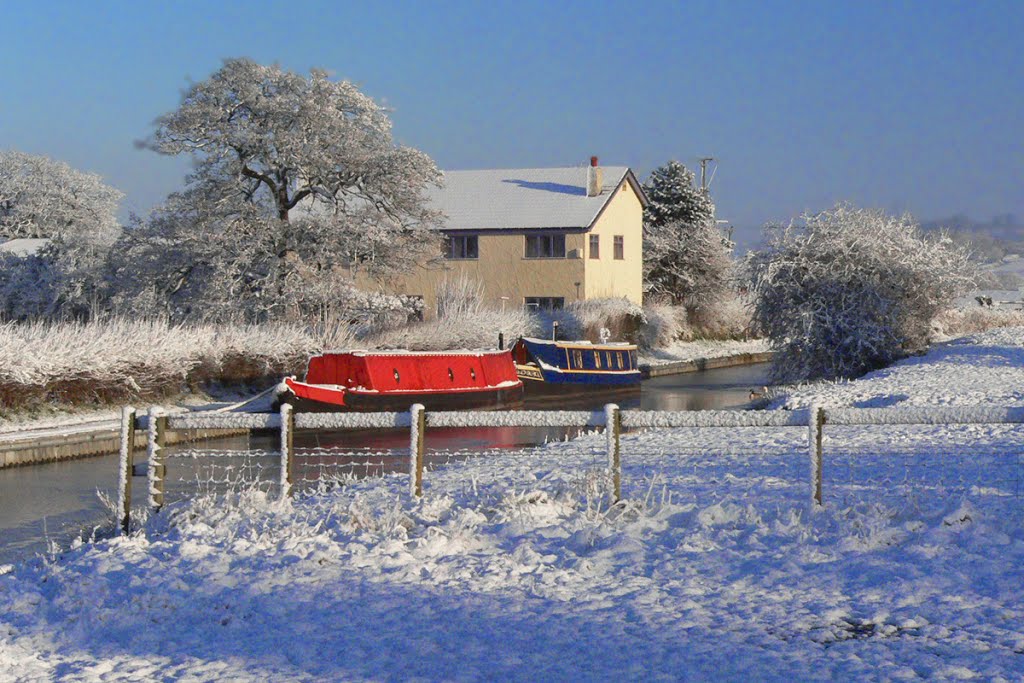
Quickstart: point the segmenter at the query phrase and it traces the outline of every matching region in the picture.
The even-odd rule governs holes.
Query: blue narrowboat
[[[543,387],[574,387],[578,389],[607,388],[640,388],[641,374],[637,362],[637,346],[626,343],[605,343],[597,344],[586,341],[545,340],[525,337],[518,340],[512,350],[518,377],[522,380],[527,391]]]

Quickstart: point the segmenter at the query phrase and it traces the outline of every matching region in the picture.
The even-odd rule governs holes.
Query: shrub
[[[753,317],[777,351],[772,369],[776,380],[789,381],[805,379],[851,377],[888,364],[904,354],[922,349],[927,343],[933,317],[973,284],[966,250],[956,246],[943,235],[923,237],[910,216],[892,217],[881,211],[839,205],[829,211],[806,217],[804,226],[768,227],[768,246],[748,259],[755,295]]]
[[[678,307],[663,303],[650,303],[643,307],[644,322],[641,326],[638,339],[638,345],[642,348],[647,349],[664,348],[683,337],[688,335],[689,330],[685,308]]]
[[[550,334],[552,323],[558,322],[559,328],[558,335],[560,339],[588,340],[596,343],[601,340],[601,329],[608,329],[611,340],[636,342],[644,319],[643,308],[623,297],[611,298],[611,297],[572,302],[562,309],[554,311],[543,311],[539,313],[541,330],[545,336]]]
[[[742,295],[732,293],[723,295],[711,306],[693,308],[689,310],[688,323],[690,331],[687,339],[728,340],[742,340],[757,336],[757,331],[751,318],[751,308],[750,301]]]

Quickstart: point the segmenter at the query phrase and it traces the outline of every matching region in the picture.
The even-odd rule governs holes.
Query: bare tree
[[[932,318],[973,285],[973,271],[966,251],[941,234],[923,236],[911,216],[892,217],[881,211],[838,205],[833,209],[804,218],[804,225],[768,226],[768,246],[748,259],[755,296],[753,317],[777,350],[772,369],[777,379],[786,381],[857,376],[927,346]]]
[[[179,108],[157,119],[154,134],[142,144],[164,154],[192,154],[197,164],[185,190],[176,194],[152,217],[150,231],[169,243],[194,246],[193,254],[179,267],[179,281],[159,285],[180,289],[202,275],[218,274],[199,287],[218,286],[235,295],[259,298],[267,315],[279,315],[288,307],[290,294],[302,289],[313,278],[331,278],[362,269],[374,277],[384,278],[438,253],[440,244],[435,228],[440,216],[427,208],[423,192],[427,186],[440,183],[441,175],[432,160],[422,152],[394,144],[387,112],[348,81],[332,81],[324,71],[313,69],[308,77],[246,59],[231,59],[213,75],[188,89]]]

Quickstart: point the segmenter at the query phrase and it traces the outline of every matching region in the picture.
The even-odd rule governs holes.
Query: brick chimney
[[[603,181],[603,174],[602,170],[598,165],[598,156],[591,156],[590,161],[590,165],[587,170],[587,181],[586,192],[588,197],[592,197],[600,195],[602,191]]]

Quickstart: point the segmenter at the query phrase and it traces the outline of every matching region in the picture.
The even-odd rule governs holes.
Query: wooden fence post
[[[126,406],[122,409],[120,440],[119,487],[119,498],[117,508],[120,517],[119,522],[120,531],[121,535],[127,535],[130,529],[131,487],[133,472],[133,460],[135,444],[135,422],[136,412],[134,407]]]
[[[823,462],[823,449],[822,445],[823,433],[823,426],[825,422],[825,414],[824,409],[816,405],[812,405],[809,414],[809,439],[808,443],[810,459],[810,474],[812,505],[812,510],[819,508],[823,505],[822,490]]]
[[[163,409],[157,406],[152,406],[149,411],[147,448],[148,454],[148,467],[149,501],[150,507],[153,512],[158,512],[164,504],[166,469],[163,452],[166,437],[167,421],[167,416]]]
[[[425,407],[421,404],[413,404],[410,410],[411,421],[410,430],[410,490],[412,495],[416,497],[422,497],[423,489],[424,448],[425,414]]]
[[[621,410],[617,404],[606,404],[605,409],[608,464],[612,477],[613,489],[613,504],[619,503],[621,499],[621,469],[620,446],[621,422]]]
[[[280,485],[282,498],[292,495],[294,479],[294,428],[295,420],[293,406],[286,402],[282,402],[280,409],[281,427],[280,438],[281,460]]]

